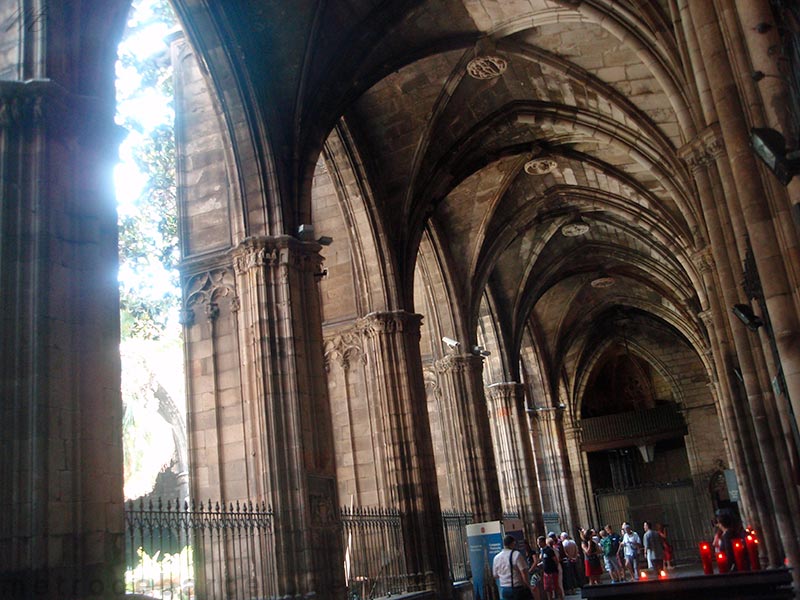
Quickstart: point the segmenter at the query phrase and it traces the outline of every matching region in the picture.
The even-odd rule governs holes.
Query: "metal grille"
[[[341,509],[345,555],[345,574],[349,598],[374,598],[407,591],[410,576],[407,574],[400,514],[396,509],[352,507]]]
[[[266,505],[248,502],[243,504],[195,503],[168,501],[165,506],[160,499],[156,501],[128,503],[125,512],[127,536],[126,563],[126,591],[160,598],[213,600],[276,597],[278,593],[274,547],[274,514]],[[355,507],[341,509],[341,515],[348,597],[364,599],[396,594],[408,590],[412,575],[407,573],[401,515],[396,509]],[[445,535],[450,576],[453,581],[464,581],[471,577],[466,527],[472,520],[471,513],[443,510],[442,523]]]
[[[154,505],[153,501],[128,504],[125,513],[127,530],[126,591],[145,594],[156,598],[193,599],[218,599],[261,598],[277,595],[272,511],[263,504],[204,504],[169,502],[164,507],[160,499]]]
[[[450,577],[453,582],[468,580],[471,576],[471,569],[469,555],[469,547],[466,532],[466,526],[472,522],[472,513],[442,510],[442,518],[446,544]]]
[[[630,522],[641,535],[641,523],[646,520],[667,524],[670,543],[679,562],[697,559],[697,544],[710,533],[704,525],[706,520],[698,504],[694,488],[690,483],[669,485],[645,486],[617,491],[596,493],[596,503],[601,526],[608,523],[616,530],[623,521]]]

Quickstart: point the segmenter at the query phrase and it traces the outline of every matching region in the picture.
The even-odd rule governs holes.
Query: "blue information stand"
[[[510,520],[505,522],[501,521],[495,521],[471,524],[466,527],[472,575],[474,594],[474,600],[493,600],[500,597],[492,573],[492,566],[494,558],[503,548],[503,539],[506,534],[514,535],[520,542],[523,538],[522,521]]]

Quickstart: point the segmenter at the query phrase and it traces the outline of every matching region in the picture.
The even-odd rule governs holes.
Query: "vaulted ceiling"
[[[556,354],[584,335],[615,306],[629,306],[676,329],[696,344],[702,344],[703,330],[699,320],[701,277],[694,263],[705,237],[688,170],[679,158],[679,149],[701,129],[689,73],[677,1],[537,0],[245,0],[221,3],[184,0],[176,4],[184,16],[208,10],[208,26],[196,18],[190,37],[205,50],[209,69],[219,82],[230,76],[238,81],[246,118],[263,129],[272,177],[283,201],[282,225],[287,232],[308,219],[307,190],[323,144],[335,123],[343,118],[355,138],[403,285],[410,291],[419,242],[426,228],[433,231],[472,326],[476,323],[481,298],[489,297],[505,326],[511,348],[520,345],[526,325],[534,322],[541,342]],[[589,229],[570,237],[563,226],[578,223]],[[480,78],[469,73],[482,65],[492,77]]]

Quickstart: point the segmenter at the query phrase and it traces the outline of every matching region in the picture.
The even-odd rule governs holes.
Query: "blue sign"
[[[466,528],[468,542],[474,592],[474,600],[492,600],[497,598],[496,586],[492,573],[492,565],[495,556],[502,551],[504,534],[501,521],[468,524]]]

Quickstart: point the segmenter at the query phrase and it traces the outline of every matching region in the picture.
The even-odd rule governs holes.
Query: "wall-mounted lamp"
[[[735,304],[732,311],[736,317],[752,331],[757,331],[759,327],[764,326],[764,321],[754,313],[752,307],[746,304]]]
[[[314,241],[315,235],[315,227],[311,224],[300,224],[297,229],[297,238],[305,242]],[[333,242],[333,238],[326,236],[322,236],[316,239],[316,242],[323,246],[328,246]]]
[[[297,229],[297,238],[303,241],[312,241],[314,238],[314,232],[315,234],[314,226],[310,224],[300,224]]]
[[[784,137],[780,132],[769,128],[751,128],[751,146],[756,154],[774,174],[782,185],[786,186],[796,174],[800,173],[800,151],[787,151]]]

